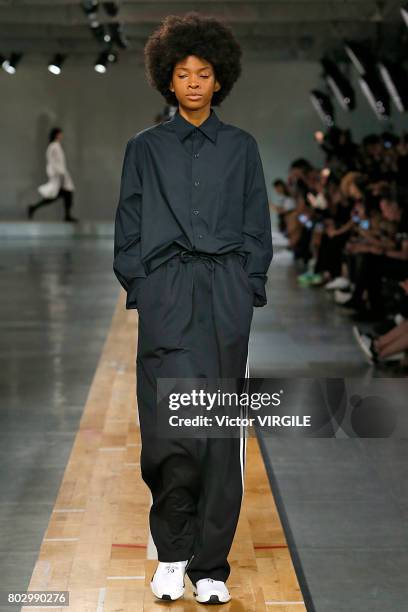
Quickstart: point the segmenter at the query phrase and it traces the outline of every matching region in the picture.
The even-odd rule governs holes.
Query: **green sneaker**
[[[319,274],[313,274],[311,282],[312,285],[321,285],[323,282],[323,275]]]
[[[303,286],[307,286],[311,284],[313,279],[314,275],[312,272],[308,271],[308,272],[302,274],[297,277],[297,280],[299,284]]]

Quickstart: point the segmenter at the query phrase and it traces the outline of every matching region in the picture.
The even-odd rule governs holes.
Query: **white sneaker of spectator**
[[[396,353],[392,355],[385,357],[380,357],[374,347],[373,337],[367,334],[362,333],[357,326],[352,326],[353,334],[360,348],[365,356],[367,360],[370,364],[376,364],[380,363],[393,362],[402,360],[404,356],[404,352]]]
[[[361,333],[358,327],[354,325],[352,328],[353,334],[360,348],[365,356],[367,360],[370,364],[375,364],[376,357],[372,349],[372,338],[365,334]]]
[[[338,277],[333,280],[325,284],[325,289],[328,290],[345,289],[349,287],[351,282],[347,279],[343,277]]]
[[[338,304],[343,304],[350,300],[352,296],[352,293],[342,291],[338,289],[339,290],[335,290],[335,295],[334,293],[335,301]]]

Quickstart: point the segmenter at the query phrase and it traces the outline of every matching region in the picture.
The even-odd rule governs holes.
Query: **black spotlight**
[[[91,30],[94,36],[99,43],[104,44],[112,42],[112,36],[109,25],[104,24],[100,24],[100,23],[96,21],[91,21],[90,26]]]
[[[403,112],[408,110],[408,77],[406,71],[398,64],[386,61],[380,61],[378,64],[378,68],[384,84],[398,111]]]
[[[107,59],[104,54],[100,54],[97,59],[94,65],[94,69],[97,73],[102,74],[106,73],[107,69]]]
[[[363,75],[367,73],[372,71],[374,67],[374,61],[371,55],[367,49],[360,44],[353,42],[345,42],[345,50],[349,58],[353,64],[360,75]]]
[[[66,55],[60,54],[58,52],[50,62],[48,66],[48,68],[49,72],[55,75],[59,75],[61,72],[62,65],[66,59]]]
[[[341,107],[342,108],[347,111],[352,111],[355,107],[355,96],[354,91],[348,80],[339,69],[335,63],[327,58],[323,58],[321,61],[325,74],[325,78],[327,83]]]
[[[21,59],[23,55],[22,53],[12,53],[9,59],[5,58],[2,61],[2,66],[3,68],[8,74],[13,75],[16,73],[17,66]]]
[[[105,10],[105,11],[110,17],[114,17],[118,14],[119,10],[119,7],[116,2],[103,2],[103,6]]]
[[[376,73],[371,72],[366,74],[359,78],[360,87],[368,102],[374,112],[379,120],[387,120],[390,115],[390,98],[381,81],[377,76]]]
[[[407,3],[402,7],[400,9],[401,15],[407,27],[408,27],[408,3]]]
[[[106,73],[108,64],[111,63],[117,62],[118,58],[117,54],[111,50],[107,50],[102,52],[98,57],[94,65],[95,71],[101,74]]]
[[[81,0],[81,4],[84,12],[88,15],[93,15],[98,12],[99,4],[98,0]]]
[[[310,97],[312,104],[317,112],[320,118],[325,125],[329,127],[333,127],[335,120],[334,109],[331,101],[329,97],[324,93],[315,89],[310,92]]]
[[[109,23],[109,29],[113,42],[123,49],[127,49],[129,47],[129,43],[124,33],[122,24],[116,23]]]

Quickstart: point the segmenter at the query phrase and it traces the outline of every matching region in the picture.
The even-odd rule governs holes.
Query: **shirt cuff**
[[[130,282],[127,293],[126,304],[126,309],[138,309],[138,304],[137,300],[138,292],[140,287],[146,279],[146,277],[137,277]]]
[[[254,307],[261,307],[267,305],[267,300],[265,286],[265,282],[262,278],[249,276],[249,281],[253,290],[254,294],[254,301],[253,303]]]

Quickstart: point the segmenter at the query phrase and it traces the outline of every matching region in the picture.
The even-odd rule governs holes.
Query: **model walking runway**
[[[127,294],[127,309],[138,309],[140,320],[137,366],[138,382],[137,390],[142,438],[141,467],[142,475],[154,498],[149,524],[158,552],[159,563],[151,581],[152,592],[160,599],[175,600],[184,594],[186,573],[194,584],[198,603],[227,603],[231,598],[225,583],[231,573],[227,558],[237,525],[242,497],[242,441],[238,438],[201,438],[198,430],[192,439],[163,438],[157,426],[159,407],[157,388],[160,378],[201,379],[244,379],[246,370],[249,336],[254,307],[266,306],[265,282],[273,254],[269,205],[262,163],[255,138],[245,130],[220,120],[214,109],[228,94],[240,72],[240,48],[231,31],[215,18],[189,13],[182,18],[168,17],[146,43],[145,51],[147,71],[151,82],[165,97],[168,102],[178,104],[171,119],[140,131],[127,142],[122,170],[120,195],[115,217],[114,272]],[[213,51],[201,53],[201,49],[213,47]],[[163,48],[167,64],[163,67]]]

